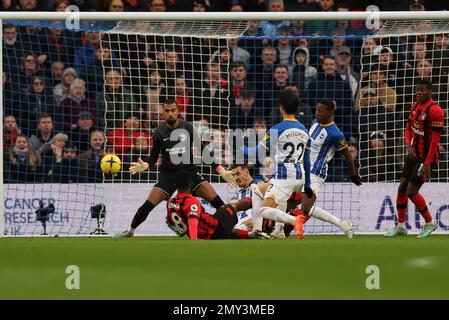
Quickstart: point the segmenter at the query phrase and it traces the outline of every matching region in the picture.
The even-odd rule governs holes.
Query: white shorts
[[[304,179],[299,180],[293,179],[282,180],[280,179],[271,179],[264,197],[264,199],[273,199],[277,205],[279,210],[285,211],[287,207],[287,201],[291,196],[293,192],[297,192],[302,190],[304,183]]]
[[[325,180],[313,174],[310,175],[311,179],[311,188],[317,197],[318,193],[318,192],[321,187],[325,182]],[[302,188],[303,193],[304,192],[304,188]]]

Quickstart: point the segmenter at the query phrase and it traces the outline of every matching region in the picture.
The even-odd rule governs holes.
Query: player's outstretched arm
[[[223,167],[220,165],[218,165],[215,169],[218,174],[232,187],[236,187],[237,185],[233,174],[231,170],[227,170]]]
[[[231,170],[226,170],[222,165],[218,164],[218,160],[213,155],[213,160],[211,165],[214,170],[232,187],[236,187],[237,185],[233,174]],[[214,155],[213,154],[213,151],[210,146],[204,142],[200,140],[197,140],[200,138],[195,138],[198,139],[193,141],[201,141],[201,154],[203,154],[205,148],[210,154]]]
[[[145,162],[140,158],[139,157],[138,162],[132,162],[130,167],[129,170],[132,175],[139,172],[143,172],[147,170],[155,164],[156,164],[160,154],[161,144],[159,136],[156,132],[153,137],[153,145],[151,149],[149,158],[149,162]]]
[[[132,175],[139,172],[143,172],[149,169],[150,168],[150,164],[146,162],[145,162],[140,158],[139,157],[138,162],[132,162],[130,167],[129,170]]]
[[[351,179],[351,180],[355,185],[360,186],[362,183],[361,179],[356,170],[354,162],[348,150],[348,148],[345,148],[339,151],[344,156],[345,160],[348,170],[349,175]]]

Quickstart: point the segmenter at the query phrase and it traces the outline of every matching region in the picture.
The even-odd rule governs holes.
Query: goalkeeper
[[[151,211],[161,202],[170,198],[176,189],[176,172],[183,170],[189,172],[192,182],[192,190],[193,194],[202,198],[209,202],[217,210],[225,204],[218,195],[210,183],[203,178],[198,172],[193,160],[194,142],[201,140],[194,133],[193,126],[189,123],[179,119],[178,103],[174,100],[168,100],[164,103],[163,110],[163,115],[165,122],[157,127],[153,134],[153,146],[150,153],[149,162],[144,162],[139,157],[138,162],[132,162],[129,171],[133,174],[145,171],[155,166],[161,154],[162,162],[159,167],[160,171],[160,178],[151,190],[147,199],[137,211],[132,221],[129,229],[121,233],[113,235],[117,238],[133,237],[136,228],[145,221]],[[237,186],[231,171],[226,170],[213,159],[212,166],[221,177],[232,186]],[[208,148],[205,144],[201,143],[200,149],[202,155],[204,149]]]

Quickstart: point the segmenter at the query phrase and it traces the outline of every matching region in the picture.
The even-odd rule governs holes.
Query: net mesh
[[[441,21],[424,21],[406,22],[389,21],[375,36],[367,37],[364,41],[362,52],[362,74],[359,91],[355,101],[355,108],[359,111],[360,153],[360,174],[371,182],[398,181],[400,176],[405,158],[404,130],[409,116],[410,107],[416,100],[415,95],[416,81],[420,79],[428,79],[432,84],[432,97],[435,103],[443,107],[447,120],[447,106],[449,101],[448,86],[449,53],[448,40],[448,23]],[[440,162],[434,173],[434,182],[448,182],[448,131],[446,126],[442,133],[439,147],[440,155]]]
[[[57,210],[46,223],[46,232],[52,234],[88,234],[99,225],[88,210],[100,201],[108,204],[105,228],[108,232],[117,232],[128,226],[138,205],[145,197],[150,185],[159,178],[157,169],[134,175],[127,173],[131,162],[147,158],[152,146],[152,132],[162,121],[162,103],[169,99],[176,99],[182,117],[193,124],[196,131],[214,150],[221,163],[225,166],[237,161],[231,145],[232,130],[239,129],[249,147],[258,142],[269,128],[281,120],[277,95],[287,89],[296,91],[301,99],[298,118],[308,129],[312,125],[316,103],[323,98],[337,103],[335,122],[343,133],[360,174],[369,183],[360,189],[350,183],[344,159],[337,155],[330,163],[326,183],[319,194],[318,205],[345,220],[352,220],[356,228],[361,224],[360,231],[377,231],[384,227],[379,221],[367,223],[360,218],[369,208],[360,205],[372,194],[380,193],[374,183],[398,181],[404,158],[403,131],[408,110],[414,98],[414,86],[417,76],[430,73],[434,87],[434,99],[447,111],[448,53],[447,22],[386,22],[380,31],[374,35],[361,21],[323,22],[287,21],[281,22],[182,22],[156,22],[82,23],[80,32],[69,30],[62,23],[18,22],[3,26],[3,85],[4,143],[5,235],[40,234],[44,229],[34,212],[42,199],[44,207],[53,202]],[[123,163],[122,170],[115,176],[103,175],[99,165],[100,159],[109,152],[118,155]],[[144,234],[168,234],[168,229],[163,225],[163,209],[154,213],[139,231]],[[441,161],[434,181],[448,182],[446,129],[441,144]],[[269,179],[272,173],[272,161],[261,158],[259,163],[250,164],[251,176]],[[305,225],[308,233],[338,232],[337,227],[312,219]],[[239,196],[239,192],[223,185],[215,185],[223,200]],[[221,182],[208,165],[200,165],[199,170],[210,182]],[[384,151],[372,150],[371,143],[374,138],[385,141]],[[423,50],[425,59],[415,59]],[[391,49],[393,60],[388,57]]]

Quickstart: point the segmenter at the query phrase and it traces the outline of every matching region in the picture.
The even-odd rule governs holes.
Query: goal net
[[[111,234],[128,227],[135,212],[158,177],[156,170],[130,176],[128,167],[139,158],[147,159],[152,146],[152,132],[162,121],[162,106],[165,101],[174,99],[178,104],[180,116],[194,125],[195,131],[211,147],[222,165],[229,166],[238,162],[233,144],[237,134],[249,147],[257,143],[271,126],[281,120],[277,96],[283,90],[294,90],[301,99],[298,118],[308,129],[313,123],[316,103],[321,100],[335,100],[337,107],[334,121],[344,134],[352,156],[365,182],[361,189],[351,184],[343,158],[337,155],[329,164],[326,182],[320,191],[318,205],[345,220],[351,220],[359,232],[380,232],[394,225],[394,199],[404,154],[402,134],[407,111],[412,102],[415,77],[401,67],[411,62],[412,47],[418,39],[426,44],[426,61],[430,62],[435,84],[434,95],[447,95],[447,38],[441,28],[416,31],[404,41],[405,28],[398,22],[387,23],[377,34],[367,29],[363,21],[295,21],[278,22],[256,21],[229,22],[155,21],[82,24],[79,31],[70,30],[62,23],[15,22],[3,25],[4,213],[4,235],[38,235],[44,232],[51,235],[87,235],[100,228]],[[441,226],[448,226],[446,210],[449,206],[447,178],[447,133],[445,131],[436,183],[424,191],[435,198],[432,214],[440,209]],[[138,229],[138,233],[150,235],[171,234],[165,225],[165,207],[162,203]],[[238,197],[240,193],[224,184],[208,165],[199,164],[199,172],[212,183],[224,201]],[[272,159],[245,160],[253,177],[269,179],[272,174]],[[119,155],[123,169],[114,176],[103,175],[98,162],[107,153]],[[387,50],[394,58],[384,72],[390,90],[373,79],[381,58]],[[339,232],[334,226],[312,219],[306,225],[306,232],[314,234]],[[374,156],[370,146],[373,137],[384,139],[384,153]],[[93,214],[91,208],[100,203],[106,204],[106,218]],[[41,200],[43,217],[36,219]],[[436,101],[447,110],[447,99]],[[194,155],[201,160],[200,152]]]
[[[420,79],[429,80],[432,85],[432,96],[434,103],[440,105],[445,113],[445,126],[442,132],[439,147],[439,164],[435,167],[430,183],[424,185],[422,192],[429,197],[428,207],[436,219],[441,230],[448,230],[447,205],[449,201],[448,136],[447,128],[449,93],[449,23],[445,21],[416,20],[418,21],[387,21],[379,32],[365,38],[362,47],[360,88],[355,99],[355,109],[359,115],[360,174],[367,182],[366,187],[371,195],[376,198],[377,203],[382,202],[382,206],[377,219],[368,222],[378,230],[382,230],[396,222],[395,211],[395,198],[397,183],[400,178],[406,155],[404,134],[410,108],[416,101],[416,82]],[[407,227],[411,229],[419,229],[425,222],[409,201]],[[389,187],[389,198],[381,190]],[[366,210],[376,210],[371,205]]]

